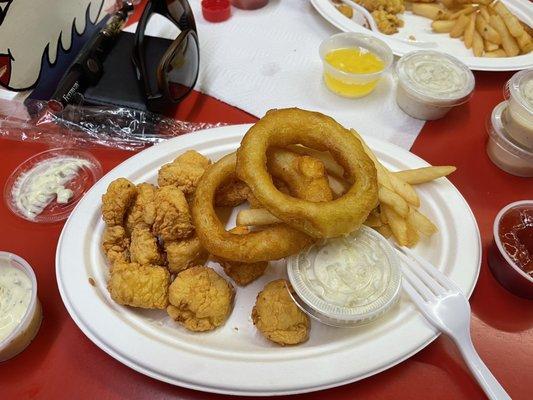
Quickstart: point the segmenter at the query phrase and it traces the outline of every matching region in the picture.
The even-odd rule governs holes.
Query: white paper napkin
[[[320,16],[307,0],[271,0],[267,6],[258,10],[248,11],[232,8],[232,17],[223,23],[212,23],[205,21],[201,13],[200,0],[192,0],[191,5],[195,15],[200,43],[200,75],[196,89],[259,117],[271,108],[297,107],[321,112],[331,116],[348,128],[354,128],[360,133],[384,139],[409,149],[423,126],[423,122],[412,118],[401,111],[395,100],[396,84],[391,72],[380,82],[372,94],[360,99],[344,99],[329,92],[322,82],[322,65],[317,51],[321,41],[338,31]],[[147,33],[154,36],[175,37],[168,25],[152,19]],[[127,30],[134,31],[136,26],[130,26]]]

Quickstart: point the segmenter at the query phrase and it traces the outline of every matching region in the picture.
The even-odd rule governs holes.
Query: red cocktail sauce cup
[[[533,299],[533,277],[525,272],[513,259],[506,250],[501,238],[502,229],[509,230],[506,226],[513,215],[525,210],[531,218],[527,217],[525,225],[522,217],[522,224],[519,230],[520,234],[521,242],[529,243],[529,253],[530,261],[533,257],[533,252],[531,249],[531,241],[533,238],[533,200],[525,200],[512,203],[504,207],[496,216],[493,227],[493,232],[494,240],[489,252],[489,265],[495,278],[508,290],[513,293],[524,298]],[[507,245],[511,252],[513,246]],[[501,224],[503,219],[505,223]],[[503,240],[508,241],[508,239]]]

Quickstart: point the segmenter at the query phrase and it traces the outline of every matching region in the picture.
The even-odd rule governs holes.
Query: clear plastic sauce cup
[[[475,84],[475,78],[467,66],[455,58],[446,54],[434,51],[425,50],[408,53],[397,62],[396,69],[398,80],[398,84],[396,100],[400,108],[406,113],[414,118],[425,120],[434,120],[444,117],[452,108],[468,101],[472,94]]]
[[[518,143],[527,149],[533,151],[533,67],[532,69],[524,70],[517,73],[507,82],[505,89],[505,96],[508,102],[508,106],[504,113],[503,117],[505,127],[510,137]]]
[[[41,305],[37,297],[37,283],[35,275],[30,265],[22,258],[14,254],[6,252],[0,252],[0,362],[8,360],[23,351],[30,343],[38,332],[42,319],[42,312]]]
[[[393,55],[389,46],[384,42],[369,35],[358,33],[341,33],[332,36],[322,42],[319,48],[319,52],[323,65],[323,77],[327,88],[334,93],[343,97],[356,98],[365,96],[371,93],[376,86],[379,80],[390,67],[393,60]],[[332,65],[326,58],[332,52],[341,49],[352,49],[362,54],[370,53],[377,57],[381,62],[382,66],[378,71],[369,73],[359,72],[352,73],[344,71]]]

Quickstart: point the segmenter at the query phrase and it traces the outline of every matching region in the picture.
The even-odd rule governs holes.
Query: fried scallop
[[[169,293],[169,300],[170,304],[167,308],[168,315],[189,330],[199,332],[212,330],[224,324],[231,312],[233,306],[234,290],[230,284],[213,270],[205,266],[196,266],[180,272],[170,286]]]
[[[152,229],[154,234],[161,237],[164,242],[175,241],[179,239],[186,238],[190,236],[194,230],[191,220],[188,204],[183,192],[174,186],[165,186],[160,188],[155,192],[154,200],[156,212]]]
[[[252,319],[254,324],[257,328],[265,337],[271,341],[281,345],[295,345],[306,341],[309,336],[310,322],[308,317],[294,302],[289,292],[292,289],[286,280],[280,279],[269,282],[258,295],[252,313]]]
[[[102,197],[102,216],[105,223],[109,226],[122,225],[127,212],[129,208],[136,198],[137,192],[136,186],[126,178],[119,178],[109,184],[106,192]]]
[[[108,283],[108,290],[113,300],[119,304],[148,309],[165,309],[168,304],[168,292],[170,280],[170,275],[167,269],[160,266],[144,265],[119,261],[115,263],[111,271]]]
[[[130,262],[130,257],[129,252],[130,240],[125,229],[119,225],[107,226],[104,230],[102,241],[102,249],[107,259],[112,266],[116,261]]]
[[[164,258],[159,249],[157,239],[151,232],[147,226],[139,225],[134,228],[131,235],[130,254],[132,262],[136,262],[142,265],[164,265]]]
[[[194,150],[190,150],[177,157],[173,162],[163,165],[160,169],[158,175],[158,182],[159,186],[163,186],[172,185],[183,191],[186,196],[193,194],[195,190],[199,180],[210,163],[210,160]]]
[[[268,261],[261,261],[253,263],[245,263],[236,261],[232,261],[218,258],[216,259],[222,267],[227,275],[239,286],[245,286],[252,282],[264,274],[265,271],[268,266]],[[249,233],[250,231],[249,227],[243,226],[239,226],[230,230],[229,232],[234,234],[245,235]]]
[[[135,227],[141,225],[151,228],[154,222],[155,216],[155,205],[154,200],[156,189],[154,185],[147,183],[142,183],[137,186],[137,196],[126,216],[125,228],[131,233]]]
[[[201,265],[205,263],[209,255],[207,251],[202,246],[197,235],[194,235],[189,238],[177,241],[167,242],[164,246],[166,253],[169,270],[174,273],[178,273],[186,269],[196,265]]]

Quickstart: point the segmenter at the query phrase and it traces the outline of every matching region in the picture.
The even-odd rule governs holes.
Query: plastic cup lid
[[[533,115],[533,68],[529,69],[523,70],[513,75],[510,80],[506,84],[504,90],[504,95],[507,100],[511,98],[515,101],[525,110],[526,110]]]
[[[221,22],[227,20],[231,15],[231,8],[229,0],[203,0],[201,3],[202,13],[205,19],[210,22]]]
[[[61,221],[67,218],[75,206],[82,197],[102,175],[102,169],[98,160],[88,152],[75,149],[52,149],[38,154],[26,160],[18,166],[8,178],[4,188],[4,200],[8,208],[16,215],[31,222],[50,223]],[[49,194],[46,189],[42,187],[38,190],[31,191],[30,187],[35,188],[36,179],[56,167],[68,163],[71,167],[68,172],[57,172],[56,179],[61,179],[62,193],[66,198],[59,202],[55,194]],[[45,205],[37,208],[29,207],[31,196],[39,196],[44,199]]]

